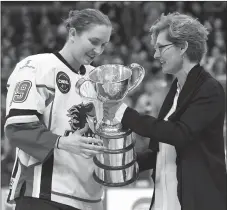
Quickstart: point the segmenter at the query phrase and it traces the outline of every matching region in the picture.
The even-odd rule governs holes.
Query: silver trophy
[[[132,138],[130,129],[122,128],[122,124],[115,119],[115,116],[109,116],[105,115],[103,108],[104,103],[114,102],[123,100],[126,95],[140,84],[144,78],[145,72],[144,68],[138,64],[133,63],[129,66],[110,64],[100,66],[94,69],[89,73],[88,77],[79,79],[76,85],[76,90],[81,97],[92,103],[94,108],[93,115],[88,116],[88,123],[91,128],[93,124],[94,133],[98,135],[101,138],[106,149],[103,154],[99,154],[94,157],[93,160],[95,164],[95,169],[93,175],[94,179],[99,183],[106,186],[112,186],[114,187],[127,185],[133,182],[137,179],[139,172],[138,165],[136,161],[135,142]],[[132,80],[134,76],[136,79]]]

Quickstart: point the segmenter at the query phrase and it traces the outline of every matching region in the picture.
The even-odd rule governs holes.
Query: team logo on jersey
[[[35,67],[31,65],[31,61],[33,60],[27,60],[25,64],[25,66],[24,64],[21,68],[20,66],[20,70],[24,68],[30,68],[35,69]]]
[[[71,84],[69,76],[65,73],[60,71],[60,72],[57,73],[56,80],[57,85],[60,91],[64,94],[68,93],[71,87]]]
[[[85,125],[87,122],[87,117],[94,117],[95,113],[94,109],[94,105],[91,103],[87,103],[89,104],[81,104],[72,106],[68,111],[67,109],[68,113],[67,116],[70,117],[69,123],[71,128],[72,129],[65,132],[65,136],[68,136],[69,134],[85,127]],[[91,129],[89,128],[87,132],[83,135],[89,137],[94,137],[95,135]]]

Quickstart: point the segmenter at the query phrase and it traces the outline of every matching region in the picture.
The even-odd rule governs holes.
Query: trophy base
[[[105,186],[112,187],[119,187],[131,184],[138,178],[139,173],[139,169],[138,164],[136,161],[136,155],[134,147],[136,142],[133,140],[131,135],[132,131],[128,129],[123,128],[121,123],[111,124],[107,124],[105,121],[96,125],[95,129],[95,133],[101,138],[106,149],[104,150],[102,154],[98,154],[92,159],[95,165],[95,169],[93,175],[94,180],[98,183]]]
[[[114,139],[121,138],[125,136],[127,136],[133,132],[129,129],[124,129],[122,128],[122,124],[120,123],[114,125],[110,125],[102,122],[102,123],[97,125],[95,129],[96,134],[101,137],[109,139]]]
[[[131,167],[120,170],[112,170],[114,169],[108,170],[104,169],[100,170],[100,168],[98,169],[99,173],[97,176],[96,171],[93,172],[93,177],[96,182],[102,185],[109,187],[120,187],[128,185],[132,183],[138,179],[139,173],[139,168],[137,163],[135,162]],[[102,173],[102,177],[101,175]]]

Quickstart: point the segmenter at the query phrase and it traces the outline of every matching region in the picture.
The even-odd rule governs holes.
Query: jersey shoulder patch
[[[57,86],[61,93],[65,94],[68,93],[71,87],[71,82],[69,77],[65,72],[61,71],[59,73],[58,71],[56,78],[56,82]]]

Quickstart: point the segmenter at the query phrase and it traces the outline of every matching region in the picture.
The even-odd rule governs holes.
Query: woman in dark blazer
[[[160,60],[163,73],[175,75],[175,79],[164,101],[161,109],[158,118],[146,115],[142,115],[123,104],[113,103],[105,105],[107,115],[117,112],[115,116],[125,126],[140,135],[151,139],[149,149],[138,155],[138,162],[141,171],[154,168],[155,191],[150,209],[159,210],[226,210],[226,173],[223,132],[223,128],[225,113],[225,95],[222,86],[206,71],[199,64],[206,51],[206,42],[208,33],[205,27],[195,19],[189,16],[177,13],[173,13],[166,16],[163,15],[151,28],[151,35],[155,50],[155,58]]]

